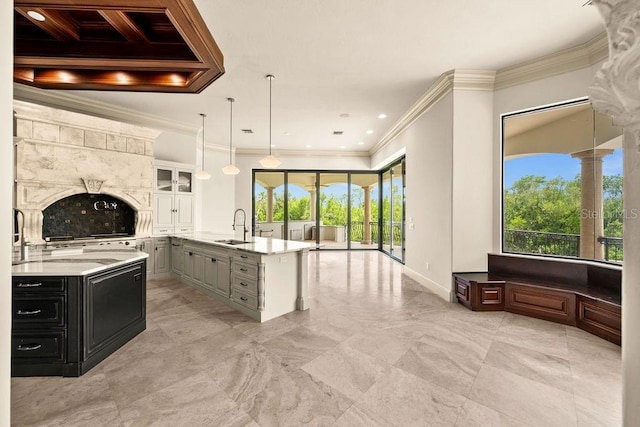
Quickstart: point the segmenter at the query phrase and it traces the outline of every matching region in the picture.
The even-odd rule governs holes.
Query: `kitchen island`
[[[81,376],[146,328],[146,259],[148,255],[135,249],[103,249],[86,247],[75,249],[42,250],[32,253],[29,260],[12,266],[12,376],[39,376],[48,375]]]
[[[205,233],[197,233],[187,236],[173,236],[171,245],[172,273],[183,282],[199,289],[261,323],[295,310],[308,310],[308,253],[311,245],[302,242],[263,237],[250,237],[247,241],[239,240],[230,237]]]

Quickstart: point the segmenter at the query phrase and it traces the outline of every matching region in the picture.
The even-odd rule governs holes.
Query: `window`
[[[622,263],[623,259],[622,246],[622,222],[626,213],[622,210],[622,129],[613,125],[610,117],[594,111],[587,99],[505,115],[502,119],[503,153],[503,252],[509,252],[580,258]]]
[[[253,223],[255,236],[270,237],[314,243],[318,249],[365,249],[382,250],[402,261],[404,256],[404,172],[404,159],[400,159],[381,171],[327,171],[305,170],[275,171],[253,170]],[[388,177],[388,181],[381,190],[382,176]],[[385,212],[384,222],[379,212]]]

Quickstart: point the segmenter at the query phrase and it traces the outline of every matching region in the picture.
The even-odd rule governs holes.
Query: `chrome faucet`
[[[243,224],[242,222],[243,230],[243,241],[247,241],[246,237],[248,230],[246,224],[246,212],[242,209],[240,208],[235,210],[234,215],[234,219],[232,227],[234,231],[235,229],[236,231],[236,225],[237,213],[240,212],[243,214]]]
[[[14,208],[16,213],[20,214],[22,219],[21,224],[20,232],[18,233],[20,240],[19,239],[20,245],[20,261],[26,261],[27,259],[26,247],[25,230],[25,217],[24,212],[19,209]]]

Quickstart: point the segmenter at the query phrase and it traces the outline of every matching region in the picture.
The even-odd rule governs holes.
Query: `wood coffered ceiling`
[[[72,89],[199,93],[224,73],[223,56],[192,0],[14,0],[14,81],[46,89]],[[29,16],[28,11],[39,12],[46,20],[39,21]]]

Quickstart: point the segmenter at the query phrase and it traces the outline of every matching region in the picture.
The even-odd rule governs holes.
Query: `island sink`
[[[252,242],[247,241],[232,239],[224,239],[220,240],[215,240],[216,243],[219,243],[233,245],[237,245],[250,243]]]

